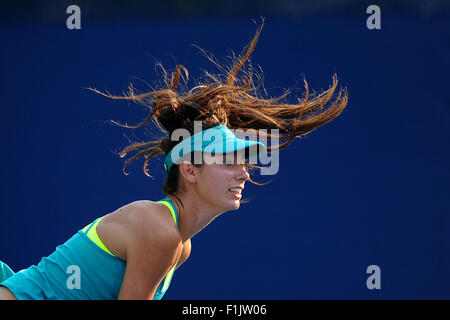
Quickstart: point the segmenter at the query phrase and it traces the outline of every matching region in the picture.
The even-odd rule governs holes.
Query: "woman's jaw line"
[[[199,232],[216,218],[221,215],[229,211],[237,210],[240,206],[240,198],[236,199],[237,197],[229,191],[227,191],[228,197],[228,202],[230,199],[230,193],[233,198],[234,205],[231,204],[225,208],[214,208],[213,206],[203,205],[200,197],[192,201],[192,197],[185,193],[176,197],[172,195],[167,195],[167,197],[171,199],[177,209],[179,220],[179,231],[183,242],[197,234]],[[183,207],[178,199],[178,198],[183,202]]]

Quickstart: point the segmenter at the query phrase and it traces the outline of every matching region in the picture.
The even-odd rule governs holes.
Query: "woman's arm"
[[[135,222],[130,224],[131,227],[127,233],[126,248],[127,266],[118,299],[149,300],[153,299],[155,293],[160,283],[166,275],[179,259],[182,247],[180,235],[157,218],[160,217],[156,211],[153,215],[145,214],[136,214]]]

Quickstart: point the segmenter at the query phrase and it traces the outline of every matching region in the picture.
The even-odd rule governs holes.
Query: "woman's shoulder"
[[[166,218],[167,213],[163,212],[164,208],[156,202],[145,200],[138,200],[127,204],[104,216],[102,220],[96,229],[101,240],[108,249],[121,259],[126,260],[127,252],[131,247],[141,247],[142,245],[176,247],[181,240],[178,232],[171,227],[171,222]]]
[[[180,236],[172,217],[167,207],[160,203],[148,200],[136,200],[116,210],[115,214],[116,214],[120,222],[126,230],[134,235],[144,236],[146,238],[150,237],[154,239],[179,240]]]

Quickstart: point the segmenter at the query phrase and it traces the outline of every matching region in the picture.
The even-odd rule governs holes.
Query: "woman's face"
[[[222,212],[239,209],[240,201],[245,182],[250,178],[247,170],[244,165],[244,157],[238,154],[214,155],[204,153],[204,164],[198,169],[198,177],[196,186],[198,189],[198,194],[203,198],[201,199]]]

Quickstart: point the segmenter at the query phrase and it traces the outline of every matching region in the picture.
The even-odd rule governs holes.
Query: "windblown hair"
[[[150,159],[162,154],[166,156],[179,141],[171,141],[170,137],[173,131],[178,128],[186,128],[192,135],[194,130],[194,121],[202,121],[203,130],[219,125],[225,125],[232,129],[256,129],[256,135],[260,135],[259,129],[279,129],[279,144],[277,148],[282,149],[286,147],[296,138],[307,134],[337,117],[347,105],[348,97],[346,89],[339,89],[336,97],[326,109],[325,106],[332,98],[336,91],[338,83],[337,76],[333,75],[331,86],[325,91],[319,94],[310,94],[307,81],[304,79],[305,93],[304,99],[299,99],[297,104],[283,103],[289,91],[276,98],[265,98],[260,96],[262,81],[255,83],[255,77],[260,80],[259,76],[254,74],[251,66],[245,70],[245,66],[255,47],[262,30],[262,23],[252,40],[239,56],[235,57],[231,67],[226,68],[221,66],[210,57],[207,57],[225,73],[221,75],[212,75],[206,71],[207,82],[197,86],[184,93],[177,90],[182,78],[186,84],[189,78],[188,70],[183,65],[177,65],[175,71],[169,76],[161,65],[164,76],[165,88],[140,94],[135,93],[131,84],[128,93],[123,96],[114,96],[103,93],[95,89],[89,89],[112,99],[130,100],[146,106],[151,110],[145,120],[133,126],[111,121],[120,126],[133,129],[145,126],[153,119],[158,127],[163,131],[164,136],[158,140],[131,144],[120,153],[120,157],[124,157],[131,152],[138,152],[126,160],[123,169],[126,175],[125,168],[133,161],[141,157],[145,158],[142,168],[145,174],[151,177],[147,170],[147,165]],[[176,195],[180,188],[179,181],[179,165],[173,165],[169,171],[167,178],[162,187],[162,191],[166,194]],[[267,139],[274,138],[269,134],[263,136]],[[246,162],[247,167],[256,167]],[[271,147],[267,145],[267,150],[271,152]],[[240,70],[243,76],[237,76]],[[257,183],[250,179],[251,183]]]

